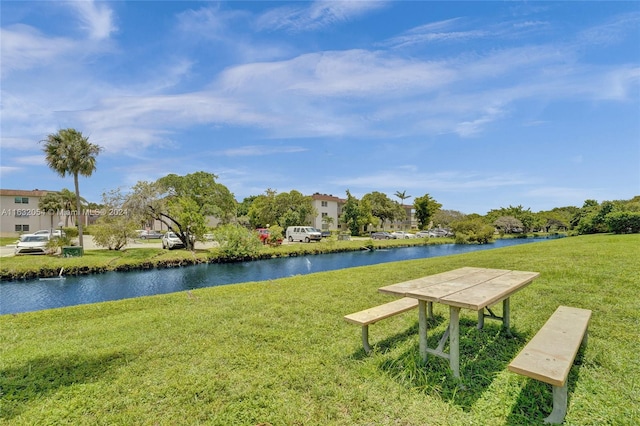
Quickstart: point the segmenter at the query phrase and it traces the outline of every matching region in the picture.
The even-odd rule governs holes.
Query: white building
[[[347,231],[348,229],[345,224],[341,222],[342,209],[347,200],[331,195],[315,193],[311,196],[313,205],[319,213],[313,221],[312,226],[323,230],[340,231]],[[414,230],[418,228],[415,216],[415,211],[412,205],[402,205],[407,214],[407,219],[403,221],[387,221],[379,227],[387,231],[406,230]],[[326,217],[330,217],[332,224],[327,224]],[[373,231],[373,229],[364,229],[364,231]]]
[[[9,237],[44,229],[58,228],[65,221],[64,212],[44,212],[39,209],[39,200],[48,193],[56,191],[38,190],[10,190],[0,189],[0,236]]]

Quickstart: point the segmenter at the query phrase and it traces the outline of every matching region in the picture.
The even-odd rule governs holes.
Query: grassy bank
[[[157,296],[0,317],[0,424],[147,425],[268,425],[507,425],[540,423],[552,408],[551,387],[507,372],[506,365],[560,304],[593,309],[588,347],[581,351],[570,375],[568,425],[634,425],[640,423],[640,308],[639,293],[640,235],[599,235],[562,239],[466,254],[333,271],[264,282],[233,285]],[[465,266],[471,266],[539,271],[542,276],[511,299],[513,338],[501,332],[497,322],[488,322],[483,331],[475,330],[475,313],[462,309],[461,330],[461,381],[453,379],[444,360],[431,358],[425,367],[419,363],[416,311],[373,324],[369,333],[375,352],[369,357],[362,350],[359,328],[343,321],[342,316],[391,299],[376,291],[380,286]],[[446,309],[436,304],[430,344],[434,346],[446,327]]]

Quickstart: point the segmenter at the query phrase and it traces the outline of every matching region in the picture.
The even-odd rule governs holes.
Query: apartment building
[[[335,196],[326,194],[315,193],[311,196],[313,207],[317,210],[318,214],[314,219],[312,226],[321,230],[338,231],[344,230],[345,226],[340,220],[341,210],[346,200]]]
[[[65,220],[64,212],[45,212],[40,210],[39,205],[40,199],[50,192],[56,192],[52,191],[33,189],[35,190],[20,190],[0,189],[0,236],[6,237],[10,237],[43,229],[59,228]]]
[[[324,230],[341,231],[347,231],[345,224],[341,222],[341,218],[342,208],[346,202],[346,199],[341,198],[326,194],[315,193],[311,196],[313,205],[318,213],[311,226]],[[402,205],[407,214],[407,218],[403,221],[387,221],[379,228],[392,231],[399,230],[415,230],[418,228],[415,216],[415,211],[412,205]],[[375,229],[364,229],[364,231],[372,231]],[[332,218],[327,221],[327,217]]]

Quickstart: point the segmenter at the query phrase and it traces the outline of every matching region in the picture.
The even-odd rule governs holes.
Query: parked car
[[[388,232],[384,231],[377,231],[379,232],[374,232],[371,234],[371,238],[374,239],[394,239],[397,237],[396,236]]]
[[[163,233],[153,230],[143,230],[138,232],[138,238],[145,239],[160,239],[163,237]]]
[[[185,245],[179,237],[172,231],[168,231],[163,235],[162,240],[162,248],[165,249],[185,248]]]
[[[403,231],[396,231],[391,234],[393,235],[398,239],[407,239],[414,238],[417,236],[414,234]]]
[[[316,228],[314,228],[316,231],[321,233],[321,237],[323,238],[330,237],[331,235],[331,231],[327,230],[323,230]]]
[[[429,231],[431,236],[429,237],[450,237],[454,235],[449,229],[441,228],[435,228]]]
[[[47,246],[50,239],[49,235],[41,234],[36,235],[34,234],[28,234],[22,236],[20,240],[17,244],[14,251],[14,255],[29,254],[45,254],[49,252]]]
[[[53,232],[50,230],[39,230],[30,235],[46,235],[50,237],[65,237],[66,233],[62,230],[53,230]]]
[[[426,230],[421,230],[416,233],[416,237],[419,238],[427,238],[431,236],[430,233],[430,231]]]
[[[289,242],[298,241],[310,242],[311,240],[318,241],[322,239],[321,233],[315,230],[315,228],[306,226],[289,226],[286,231],[286,237]]]
[[[258,234],[258,236],[260,240],[263,244],[268,244],[271,233],[270,229],[264,228],[257,228],[256,230]],[[281,238],[276,241],[276,244],[282,244],[283,240]]]

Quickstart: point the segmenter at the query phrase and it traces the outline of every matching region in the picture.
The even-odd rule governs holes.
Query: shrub
[[[95,243],[99,246],[108,248],[110,250],[119,250],[126,245],[128,238],[135,236],[133,230],[124,226],[125,227],[114,226],[114,224],[106,223],[101,223],[93,226],[93,238]]]
[[[272,246],[278,245],[282,243],[284,236],[284,232],[283,228],[278,225],[272,225],[268,228],[269,230],[269,236],[266,241],[266,243]]]
[[[256,255],[261,250],[261,246],[260,240],[256,237],[254,233],[243,227],[229,224],[219,227],[215,232],[215,237],[220,245],[220,253],[222,257],[231,260],[240,260],[250,258]]]
[[[78,237],[79,232],[78,231],[77,227],[65,227],[63,228],[62,228],[65,233],[69,238],[73,238]]]
[[[72,244],[71,238],[68,234],[61,237],[55,237],[50,239],[47,244],[47,248],[49,249],[51,254],[57,254],[63,246],[71,246]]]

